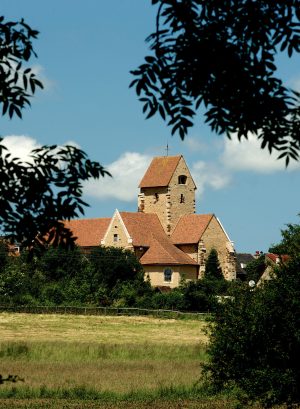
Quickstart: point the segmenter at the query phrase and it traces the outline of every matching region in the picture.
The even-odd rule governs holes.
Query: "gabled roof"
[[[212,214],[199,214],[201,215],[193,214],[188,214],[190,215],[185,215],[180,218],[171,236],[172,242],[176,244],[189,244],[198,243],[210,222],[214,215]]]
[[[97,246],[101,244],[101,240],[104,236],[107,229],[109,225],[111,218],[95,218],[91,219],[80,219],[76,220],[64,221],[64,225],[72,231],[74,236],[77,237],[76,244],[79,246],[84,247]]]
[[[157,240],[154,236],[151,241],[150,247],[146,252],[141,258],[140,261],[142,265],[193,265],[198,266],[197,262],[190,257],[182,251],[172,244],[168,237],[166,236],[165,240]]]
[[[168,185],[175,171],[182,156],[175,156],[155,157],[152,161],[140,183],[138,188],[153,187],[164,187]]]
[[[136,246],[149,247],[151,239],[151,234],[156,237],[164,237],[165,233],[157,215],[157,214],[138,212],[119,212],[120,215],[132,240],[133,245]]]
[[[164,231],[157,214],[144,213],[140,212],[120,212],[120,215],[132,240],[133,245],[137,247],[139,246],[148,248],[145,253],[141,258],[140,261],[143,265],[147,264],[178,265],[198,265],[194,260],[179,249],[174,245]]]

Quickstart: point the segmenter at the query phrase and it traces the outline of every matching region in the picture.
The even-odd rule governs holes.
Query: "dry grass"
[[[235,407],[233,403],[226,400],[219,399],[214,401],[208,400],[178,400],[174,401],[162,400],[157,400],[145,402],[91,402],[60,400],[48,400],[44,399],[34,400],[9,400],[5,399],[0,401],[0,409],[14,408],[15,409],[95,409],[173,409],[232,409]],[[259,409],[253,406],[252,409]]]
[[[122,394],[138,390],[152,391],[161,388],[172,386],[192,386],[200,377],[200,362],[205,359],[205,347],[206,337],[204,333],[204,322],[185,320],[158,319],[147,317],[116,317],[14,314],[1,313],[0,320],[1,341],[0,345],[1,373],[5,375],[9,373],[16,374],[25,379],[25,383],[16,383],[16,389],[27,387],[39,389],[45,385],[49,388],[60,389],[82,387],[91,388],[97,391],[107,391]],[[3,385],[1,390],[10,389],[11,385]]]
[[[207,338],[204,332],[205,322],[203,321],[164,319],[158,319],[149,317],[101,316],[57,315],[24,314],[20,313],[13,314],[7,313],[0,313],[0,328],[2,341],[51,341],[105,343],[136,344],[147,343],[151,344],[192,345],[206,342]]]

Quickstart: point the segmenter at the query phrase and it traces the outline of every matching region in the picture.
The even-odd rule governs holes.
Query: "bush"
[[[276,271],[276,278],[253,290],[243,284],[235,292],[234,297],[218,307],[218,312],[214,315],[211,328],[210,343],[208,350],[210,361],[204,368],[213,385],[218,388],[230,385],[236,385],[248,400],[258,401],[267,406],[285,403],[289,405],[300,403],[300,255]]]

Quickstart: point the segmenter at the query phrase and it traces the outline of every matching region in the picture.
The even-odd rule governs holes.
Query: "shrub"
[[[211,328],[210,343],[208,350],[210,361],[204,368],[210,380],[215,387],[220,388],[232,384],[239,388],[247,399],[254,401],[258,400],[266,406],[285,403],[289,405],[300,403],[300,255],[276,271],[276,278],[253,290],[243,284],[235,292],[234,297],[218,307],[218,312],[214,315]]]

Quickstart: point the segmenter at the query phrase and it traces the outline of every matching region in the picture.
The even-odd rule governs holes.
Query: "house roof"
[[[246,253],[236,253],[236,274],[239,275],[246,275],[246,272],[245,267],[251,262],[255,260],[255,258],[252,254]]]
[[[166,235],[164,231],[157,215],[153,213],[131,212],[120,212],[120,215],[132,240],[133,245],[136,246],[149,247],[151,239],[151,233],[156,237],[161,237]]]
[[[163,187],[168,186],[171,179],[182,156],[175,156],[155,157],[152,161],[140,183],[138,188],[153,187]]]
[[[142,265],[193,265],[198,266],[197,262],[187,255],[182,251],[172,244],[168,237],[163,240],[152,237],[149,249],[146,252],[141,258],[140,261]]]
[[[72,232],[75,237],[77,237],[76,244],[79,246],[84,247],[97,246],[101,244],[101,240],[104,236],[107,229],[109,225],[111,218],[94,218],[92,219],[81,219],[66,221],[64,223],[65,227],[69,228]]]
[[[185,215],[180,218],[171,236],[172,242],[176,244],[187,244],[198,243],[214,215],[212,214],[199,214],[201,215],[193,214],[188,214],[190,215]]]
[[[236,259],[237,263],[241,264],[247,264],[255,260],[255,258],[252,254],[248,253],[236,253]]]
[[[274,263],[278,264],[278,263],[282,262],[284,263],[288,261],[289,257],[288,255],[280,255],[272,253],[267,253],[266,256],[269,259]]]
[[[133,241],[133,246],[149,247],[139,261],[143,264],[165,264],[172,265],[176,264],[183,265],[197,265],[197,263],[190,257],[176,247],[165,233],[158,217],[156,214],[137,212],[120,212],[120,215],[126,227],[129,234]]]

